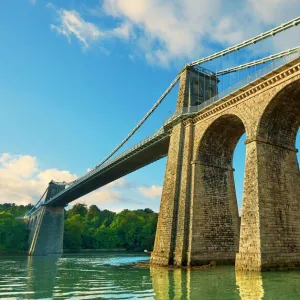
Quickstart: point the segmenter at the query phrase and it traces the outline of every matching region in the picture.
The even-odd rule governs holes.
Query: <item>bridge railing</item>
[[[186,107],[182,109],[178,110],[169,118],[164,121],[164,126],[168,125],[176,119],[183,116],[197,113],[203,109],[217,102],[244,87],[255,81],[263,76],[264,76],[278,68],[279,68],[292,61],[300,57],[300,52],[294,52],[294,53],[286,56],[286,57],[276,60],[275,60],[258,71],[252,74],[244,79],[233,85],[206,101],[196,106]]]
[[[152,135],[148,137],[139,143],[130,148],[118,156],[115,157],[115,158],[108,161],[101,165],[97,166],[88,172],[84,175],[77,179],[74,183],[69,185],[65,189],[46,201],[40,201],[22,218],[27,218],[31,215],[36,212],[39,207],[43,205],[48,203],[54,199],[58,197],[70,189],[78,184],[79,184],[96,173],[102,170],[116,161],[121,159],[129,154],[133,152],[137,149],[148,143],[149,141],[153,140],[158,137],[163,135],[164,133],[166,134],[163,127],[162,127]]]
[[[101,165],[97,166],[76,180],[75,179],[74,183],[66,187],[66,189],[60,192],[46,202],[43,203],[47,203],[58,197],[70,189],[78,184],[79,184],[96,173],[102,170],[116,161],[121,159],[137,149],[141,147],[150,141],[161,135],[165,132],[163,127],[156,132],[139,143],[130,148],[118,156],[115,157],[115,158],[108,161]]]
[[[197,113],[203,109],[217,102],[244,87],[255,81],[263,76],[288,63],[300,57],[300,52],[296,52],[292,54],[281,59],[275,60],[271,63],[267,65],[263,68],[239,82],[225,90],[219,93],[213,97],[197,106],[187,107],[177,111],[169,118],[164,122],[164,126],[168,125],[176,119],[187,115],[191,115]],[[81,177],[74,181],[73,183],[66,187],[66,189],[60,192],[46,202],[40,202],[30,211],[33,213],[42,205],[49,202],[58,197],[73,187],[82,182],[96,173],[102,170],[108,166],[116,161],[121,159],[150,141],[161,135],[165,132],[163,126],[154,134],[148,137],[139,143],[130,148],[118,156],[108,161],[101,165],[99,165],[94,168]],[[25,216],[29,216],[28,212]]]

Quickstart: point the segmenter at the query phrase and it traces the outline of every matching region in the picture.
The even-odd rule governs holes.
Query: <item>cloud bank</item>
[[[71,182],[79,177],[66,170],[60,170],[55,168],[40,170],[37,157],[27,155],[15,155],[8,153],[2,153],[0,156],[0,203],[12,203],[21,204],[36,203],[40,198],[51,180],[62,182],[62,181]],[[138,186],[132,182],[128,182],[125,178],[121,178],[71,203],[73,205],[78,202],[89,205],[96,204],[102,209],[108,209],[118,211],[127,208],[144,208],[148,207],[153,208],[157,207],[160,200],[161,192],[161,187],[157,186],[153,186],[149,188],[144,186]]]
[[[189,61],[211,52],[232,45],[298,16],[300,9],[300,2],[296,0],[287,1],[283,0],[235,0],[231,1],[211,0],[184,0],[180,1],[162,0],[102,0],[100,7],[87,9],[93,17],[93,22],[85,20],[91,17],[85,12],[54,8],[57,15],[57,23],[50,26],[58,33],[65,36],[70,42],[72,38],[78,39],[84,49],[111,38],[124,40],[133,45],[129,57],[140,56],[145,58],[148,63],[167,66],[175,62]],[[299,44],[300,40],[299,34],[295,35],[295,31],[291,30],[278,39],[270,44],[269,49],[275,48],[280,49]],[[115,27],[108,29],[101,29],[99,22],[114,21]],[[99,21],[95,21],[95,14]],[[81,15],[85,13],[85,18]]]

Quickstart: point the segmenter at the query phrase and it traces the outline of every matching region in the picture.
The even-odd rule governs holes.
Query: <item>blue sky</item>
[[[36,201],[52,178],[59,180],[73,180],[97,164],[126,136],[162,93],[185,63],[234,44],[299,15],[300,9],[299,1],[288,1],[278,0],[273,7],[269,0],[233,1],[226,5],[217,0],[192,1],[128,0],[79,1],[3,0],[0,4],[1,71],[0,76],[0,128],[1,133],[0,162],[0,202],[28,203]],[[88,204],[95,203],[100,207],[118,211],[124,208],[152,208],[158,212],[166,160],[163,159],[116,182],[82,199]],[[230,56],[224,60],[205,66],[214,70],[239,62],[299,45],[300,41],[297,28],[242,52],[239,57]],[[130,142],[127,148],[156,131],[175,108],[176,94],[174,90],[163,105]],[[244,152],[244,147],[241,142],[236,150],[235,163],[238,195],[241,196]],[[296,144],[300,149],[299,137]]]

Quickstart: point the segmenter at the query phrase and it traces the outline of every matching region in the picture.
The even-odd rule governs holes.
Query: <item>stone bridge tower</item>
[[[300,177],[295,146],[296,135],[300,124],[300,59],[296,60],[279,68],[252,82],[238,91],[203,109],[195,116],[178,120],[165,127],[171,134],[154,250],[151,257],[151,263],[162,265],[199,265],[214,261],[222,263],[235,263],[237,269],[257,271],[276,268],[300,268]],[[242,134],[246,134],[246,158],[244,180],[243,203],[241,221],[238,212],[232,164],[233,152]],[[181,75],[177,107],[179,109],[200,101],[201,92],[192,99],[191,80],[197,72],[186,68]],[[216,78],[210,88],[217,83]]]
[[[31,216],[28,222],[30,230],[29,241],[29,255],[38,255],[55,254],[59,254],[63,253],[63,243],[64,221],[64,206],[55,206],[43,205],[41,209],[37,210],[37,212]],[[57,183],[52,180],[49,184],[45,199],[45,202],[55,195],[65,189],[65,184]]]

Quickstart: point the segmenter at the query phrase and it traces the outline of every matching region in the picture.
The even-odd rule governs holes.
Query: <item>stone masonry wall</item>
[[[151,263],[155,264],[164,265],[173,264],[173,255],[176,232],[178,204],[179,182],[182,166],[181,159],[182,161],[183,133],[183,124],[179,124],[173,128],[170,143],[165,176],[159,215],[157,227],[157,231],[154,246],[154,250],[151,256]]]
[[[64,207],[59,207],[43,206],[38,213],[38,221],[36,225],[32,229],[34,231],[32,240],[29,252],[29,255],[40,255],[55,254],[59,254],[63,253],[63,244],[64,222]]]
[[[193,127],[191,122],[188,119],[184,124],[185,135],[183,151],[182,167],[181,178],[179,185],[180,185],[178,210],[177,225],[175,251],[174,255],[175,257],[174,264],[179,266],[186,265],[187,261],[187,252],[188,236],[189,218],[191,194],[190,188],[191,174],[190,162],[192,158],[192,153],[191,148],[193,145]]]
[[[257,81],[219,102],[203,110],[184,126],[182,121],[173,127],[170,145],[154,251],[150,262],[161,264],[200,264],[209,260],[231,260],[237,250],[239,218],[236,213],[235,192],[231,157],[242,127],[231,121],[236,117],[243,126],[243,130],[246,134],[246,156],[243,201],[239,245],[239,249],[236,259],[236,268],[244,270],[260,270],[276,268],[300,268],[300,225],[298,217],[300,213],[300,176],[294,147],[295,135],[300,124],[300,59]],[[183,82],[187,75],[183,73],[181,80],[177,107],[181,107],[186,100],[186,83]],[[217,123],[218,135],[214,131],[210,138],[202,139]],[[200,152],[204,150],[205,159],[201,161]],[[218,122],[223,118],[229,122]],[[216,136],[218,141],[213,145]]]

